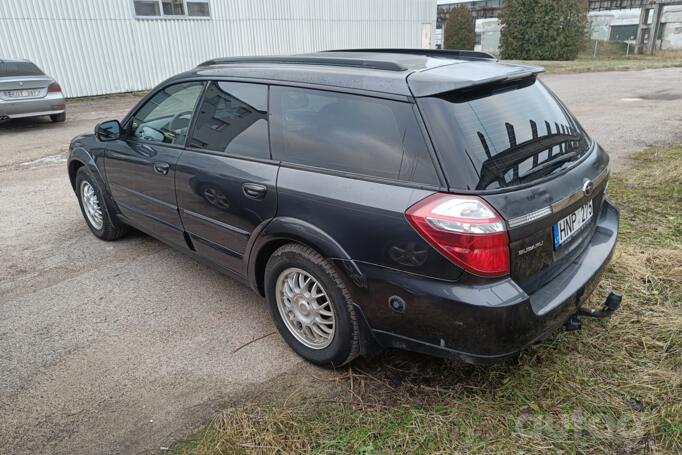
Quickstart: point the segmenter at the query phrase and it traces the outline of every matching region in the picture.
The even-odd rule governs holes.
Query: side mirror
[[[120,122],[117,120],[109,120],[111,121],[106,121],[99,124],[95,127],[95,135],[99,141],[113,141],[119,139],[121,136],[121,130],[122,130]]]

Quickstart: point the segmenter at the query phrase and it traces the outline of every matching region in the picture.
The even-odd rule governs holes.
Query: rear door
[[[177,164],[176,186],[178,205],[185,230],[189,235],[197,252],[217,264],[238,273],[243,273],[243,258],[249,238],[257,227],[275,216],[277,204],[276,182],[279,164],[271,160],[268,133],[268,85],[219,81],[214,81],[209,84],[199,107],[187,150],[180,158]]]
[[[195,107],[204,87],[204,81],[194,81],[174,84],[161,88],[140,107],[124,126],[125,135],[119,140],[108,143],[105,158],[105,169],[110,190],[121,212],[135,226],[167,242],[186,247],[181,221],[178,213],[174,186],[177,161],[182,154]]]

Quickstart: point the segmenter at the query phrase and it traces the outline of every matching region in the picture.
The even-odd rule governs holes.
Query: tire
[[[85,167],[81,167],[77,172],[75,182],[77,195],[82,214],[90,230],[97,238],[107,241],[113,241],[125,235],[128,230],[128,226],[115,219],[112,220],[102,191],[96,180],[92,177]],[[99,206],[100,212],[98,217],[93,212],[88,213],[88,208],[92,209],[92,204],[93,198]],[[89,198],[90,202],[84,201],[84,198]]]
[[[65,122],[66,118],[66,114],[64,111],[63,113],[50,115],[50,118],[52,122],[57,123]]]
[[[331,263],[314,250],[306,246],[292,243],[282,246],[272,254],[267,263],[264,276],[265,292],[271,315],[280,334],[294,351],[309,362],[331,368],[337,368],[352,361],[359,353],[359,330],[350,295]],[[288,290],[286,277],[295,277],[298,272],[300,276],[307,276],[315,280],[302,288],[310,291],[309,297],[322,291],[325,296],[315,300],[321,310],[315,310],[313,305],[307,305],[312,297],[306,300],[300,292],[296,294],[299,302],[312,312],[317,311],[332,312],[333,326],[331,340],[321,341],[318,346],[305,345],[311,340],[302,341],[301,337],[307,336],[290,327],[295,322],[285,323],[283,312],[289,311],[289,315],[294,314],[294,304],[297,309],[302,308],[289,298],[289,305],[284,304],[288,300],[285,296]],[[318,333],[327,334],[328,326],[317,329]],[[329,321],[328,317],[318,313],[319,318]],[[308,333],[316,336],[311,328],[307,328]],[[314,282],[318,285],[316,289]]]

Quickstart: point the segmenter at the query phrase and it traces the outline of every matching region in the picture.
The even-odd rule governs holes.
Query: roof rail
[[[413,55],[418,55],[430,57],[454,59],[489,60],[497,60],[497,58],[490,54],[485,52],[466,50],[461,50],[447,49],[443,50],[431,49],[392,48],[391,48],[370,48],[366,49],[346,49],[330,50],[322,51],[331,53],[336,52],[357,52],[380,53],[406,54]]]
[[[277,56],[235,57],[219,58],[206,61],[197,66],[201,67],[226,64],[247,63],[273,63],[317,65],[331,66],[354,67],[393,71],[406,71],[408,68],[398,63],[385,60],[370,60],[358,58],[342,58],[308,55],[299,55],[295,56]]]

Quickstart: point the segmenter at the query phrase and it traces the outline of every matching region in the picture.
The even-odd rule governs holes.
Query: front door
[[[255,229],[275,216],[277,205],[276,184],[278,164],[270,159],[268,135],[268,85],[216,81],[209,84],[196,115],[195,125],[190,137],[187,150],[180,158],[177,165],[176,186],[178,204],[183,224],[197,252],[217,264],[240,274],[246,273],[244,256],[248,241]]]
[[[124,135],[121,140],[110,142],[107,148],[105,160],[105,169],[110,190],[121,212],[132,225],[160,239],[173,244],[186,247],[175,195],[175,175],[177,162],[182,154],[193,113],[204,86],[204,82],[185,82],[164,87],[147,100],[124,125]]]

